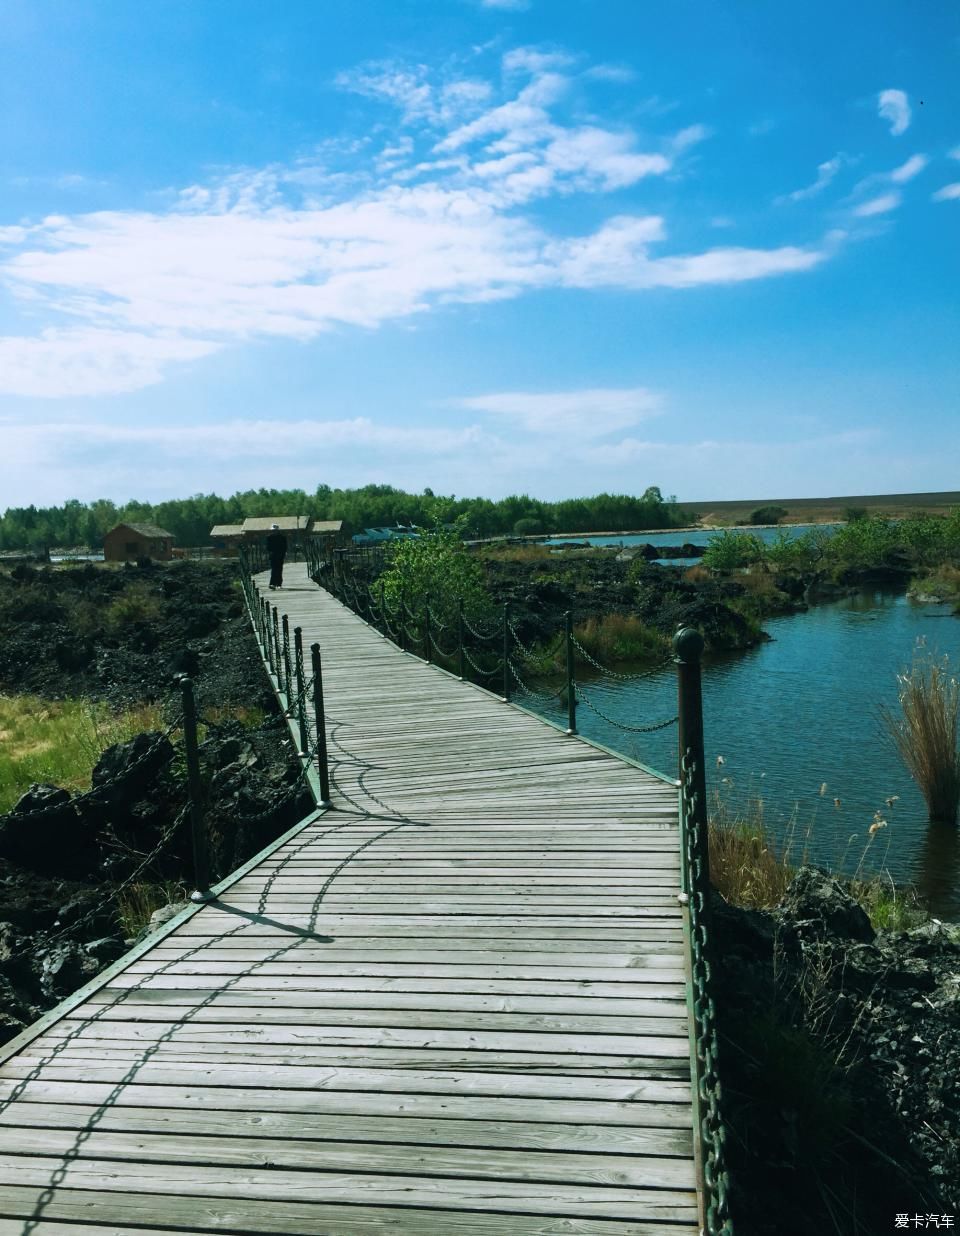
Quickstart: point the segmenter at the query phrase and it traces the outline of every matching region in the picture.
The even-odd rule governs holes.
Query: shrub
[[[731,570],[765,562],[767,554],[767,547],[760,537],[754,534],[730,530],[726,530],[711,538],[705,549],[702,561],[705,566],[715,570]]]
[[[886,709],[881,709],[882,719],[902,759],[923,793],[931,821],[956,823],[960,804],[960,752],[957,745],[960,716],[960,683],[950,674],[948,658],[938,660],[922,653],[915,657],[910,670],[897,675],[901,716],[895,716]]]
[[[870,517],[867,508],[861,507],[849,507],[844,510],[843,518],[846,522],[855,522],[869,519]]]
[[[540,519],[533,517],[523,517],[516,521],[513,528],[514,535],[519,536],[523,536],[542,535],[545,531],[543,523]]]
[[[140,623],[147,624],[155,622],[160,618],[162,611],[161,600],[149,586],[143,583],[135,583],[124,589],[107,607],[104,617],[106,629],[114,633],[118,633],[131,625]]]
[[[491,611],[492,603],[484,585],[483,569],[479,559],[469,553],[457,530],[448,528],[439,528],[423,533],[417,537],[395,543],[390,547],[387,567],[380,577],[387,602],[395,611],[403,598],[413,609],[423,606],[428,597],[433,611],[442,621],[452,620],[456,614],[460,599],[468,613],[482,615]]]
[[[769,525],[778,524],[781,518],[788,514],[787,509],[776,505],[769,505],[758,508],[751,512],[750,519],[750,523],[754,525]]]

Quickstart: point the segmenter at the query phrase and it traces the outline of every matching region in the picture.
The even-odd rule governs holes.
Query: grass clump
[[[709,819],[709,853],[711,882],[730,904],[755,909],[771,909],[779,903],[800,866],[807,861],[805,844],[796,862],[793,854],[796,831],[796,815],[792,819],[786,842],[778,844],[768,833],[764,819],[762,799],[754,798],[743,812],[733,812],[718,794]]]
[[[185,885],[177,881],[167,881],[160,883],[136,882],[128,885],[117,894],[117,911],[124,937],[135,937],[147,926],[153,913],[157,910],[185,899],[188,894]]]
[[[605,664],[650,661],[666,655],[670,649],[670,642],[667,637],[635,616],[616,613],[592,617],[574,627],[574,636],[590,655]]]
[[[49,701],[33,696],[0,696],[0,812],[8,811],[33,782],[50,782],[74,791],[89,789],[92,769],[105,749],[115,743],[127,741],[139,733],[160,728],[160,715],[157,706],[145,705],[116,714],[104,706],[80,700]]]
[[[107,630],[117,634],[133,624],[151,624],[157,622],[162,614],[162,600],[148,584],[136,583],[130,585],[107,606],[104,616],[104,624]]]
[[[901,758],[918,785],[926,801],[930,821],[956,824],[960,805],[960,751],[958,747],[958,723],[960,719],[960,683],[950,672],[948,658],[938,659],[921,651],[914,659],[910,669],[897,676],[900,716],[881,708],[883,722]]]

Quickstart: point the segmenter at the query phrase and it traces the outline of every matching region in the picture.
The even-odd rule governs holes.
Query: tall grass
[[[665,655],[670,649],[670,639],[656,629],[646,625],[636,616],[617,613],[611,613],[596,617],[592,617],[574,627],[574,636],[593,657],[605,664],[646,661]]]
[[[107,707],[81,700],[49,701],[33,696],[0,696],[0,812],[7,811],[33,782],[51,782],[75,791],[89,788],[92,769],[105,749],[118,742],[127,741],[140,732],[161,728],[158,707],[146,705],[120,713],[111,712]]]
[[[881,708],[882,719],[905,765],[918,784],[926,801],[930,821],[956,823],[960,806],[960,751],[958,747],[958,722],[960,718],[960,682],[950,673],[948,658],[939,660],[921,651],[914,659],[910,670],[897,675],[900,716]]]

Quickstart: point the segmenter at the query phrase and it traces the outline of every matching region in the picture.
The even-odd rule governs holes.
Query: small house
[[[319,539],[322,544],[340,544],[344,538],[344,526],[342,520],[313,520],[310,529],[311,536]]]
[[[244,537],[244,529],[242,524],[223,524],[212,527],[209,535],[213,545],[213,551],[216,556],[235,555]]]
[[[125,522],[117,525],[104,535],[104,559],[108,562],[134,562],[142,558],[168,562],[173,556],[173,534],[153,524],[137,522]]]

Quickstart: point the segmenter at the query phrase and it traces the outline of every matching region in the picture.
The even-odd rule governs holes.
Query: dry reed
[[[915,657],[910,670],[897,676],[901,715],[897,716],[882,707],[881,714],[885,726],[907,768],[916,781],[926,801],[930,821],[956,823],[960,804],[960,751],[958,747],[958,721],[960,717],[960,683],[950,674],[948,658],[940,660],[922,652]]]

